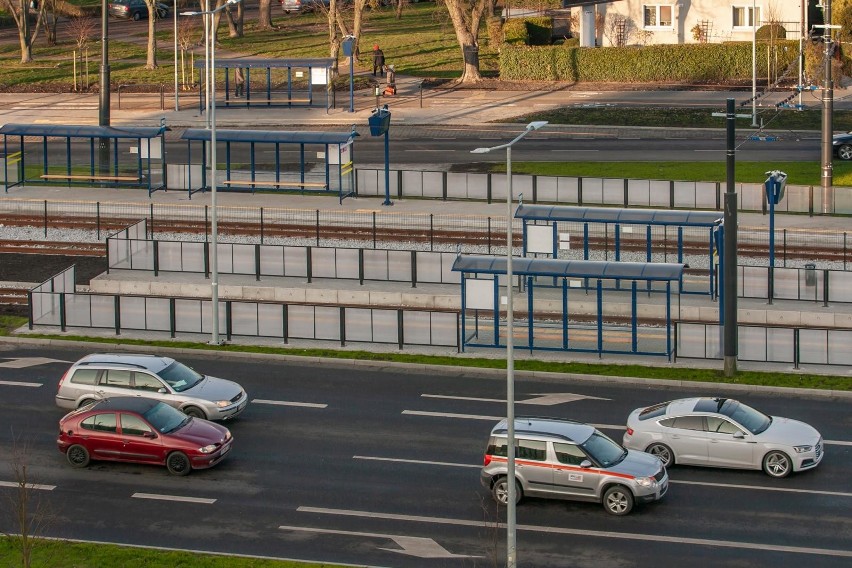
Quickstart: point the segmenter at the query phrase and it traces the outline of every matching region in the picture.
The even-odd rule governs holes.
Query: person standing
[[[235,98],[241,98],[244,92],[244,86],[245,80],[242,68],[237,66],[235,69]]]
[[[384,71],[384,66],[385,60],[383,51],[382,51],[377,43],[373,47],[373,68],[372,75],[375,76],[377,75],[377,70],[380,77]]]

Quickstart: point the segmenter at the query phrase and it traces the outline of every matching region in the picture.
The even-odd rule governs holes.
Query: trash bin
[[[805,282],[806,286],[815,286],[817,282],[816,271],[816,267],[814,263],[805,263]]]

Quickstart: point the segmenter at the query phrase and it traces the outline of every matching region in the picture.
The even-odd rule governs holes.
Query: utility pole
[[[822,133],[821,156],[822,168],[821,172],[822,202],[822,214],[832,213],[834,209],[833,190],[832,147],[833,129],[832,124],[833,102],[832,59],[833,53],[831,11],[831,0],[823,0],[824,20],[824,32],[823,36],[824,52],[824,77],[822,93]]]
[[[723,356],[725,377],[733,377],[737,371],[738,337],[737,306],[737,227],[737,195],[735,189],[735,123],[736,117],[733,98],[728,98],[726,108],[726,191],[724,198],[723,291],[724,296],[723,317]]]
[[[99,126],[104,127],[110,126],[110,68],[108,60],[108,7],[107,0],[102,0],[101,4],[102,14],[101,22],[102,24],[102,52],[100,70],[99,87]],[[109,139],[102,136],[99,140],[99,170],[102,175],[109,173]]]

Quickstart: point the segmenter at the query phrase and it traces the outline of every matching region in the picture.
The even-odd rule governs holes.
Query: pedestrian
[[[244,86],[245,80],[242,68],[237,66],[235,69],[235,98],[241,98],[244,92]]]
[[[377,70],[379,77],[384,72],[384,68],[385,60],[383,51],[382,51],[377,43],[373,47],[373,68],[372,75],[375,76],[377,75]]]

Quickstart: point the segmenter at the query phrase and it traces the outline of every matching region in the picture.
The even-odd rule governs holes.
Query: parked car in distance
[[[660,458],[667,467],[677,464],[761,470],[772,477],[782,478],[794,471],[800,471],[816,467],[824,457],[823,441],[819,432],[808,424],[782,417],[769,416],[733,399],[704,397],[680,399],[634,410],[628,417],[623,443],[628,448],[647,452]]]
[[[844,161],[852,160],[852,132],[848,132],[846,133],[833,135],[833,149],[835,156]]]
[[[181,476],[189,474],[193,469],[204,469],[212,467],[221,461],[232,448],[233,437],[226,427],[206,420],[190,417],[163,403],[151,399],[135,397],[117,397],[97,401],[67,414],[60,420],[57,444],[71,466],[78,468],[86,467],[92,460],[118,461],[145,464],[164,465],[170,474]]]
[[[137,21],[144,18],[148,19],[148,7],[145,0],[112,0],[108,5],[108,13],[115,17],[131,19]],[[157,1],[156,6],[157,18],[162,19],[168,17],[170,11],[168,6]]]
[[[324,7],[328,7],[330,3],[329,0],[280,0],[282,8],[285,14],[308,12],[314,12]]]
[[[572,421],[542,418],[517,417],[515,425],[516,502],[525,496],[596,502],[602,503],[608,513],[619,516],[629,514],[635,503],[658,501],[668,490],[668,478],[666,470],[658,458],[644,453],[626,449],[589,425]],[[486,448],[480,480],[499,504],[507,505],[509,489],[507,477],[507,422],[505,418],[493,428]]]
[[[60,380],[55,400],[57,405],[62,408],[72,409],[84,406],[96,400],[118,396],[137,396],[164,402],[191,416],[211,420],[224,420],[234,418],[247,407],[248,397],[241,385],[231,381],[201,374],[172,358],[141,354],[102,353],[85,356],[70,367]]]

